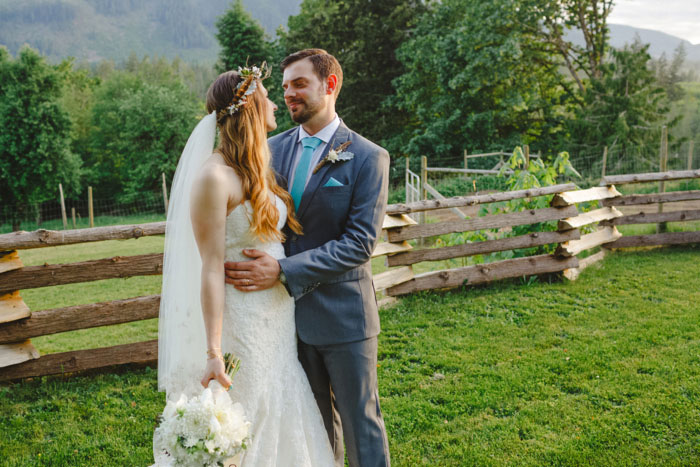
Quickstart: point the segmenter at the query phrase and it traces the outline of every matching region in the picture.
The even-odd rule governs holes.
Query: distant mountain
[[[190,62],[213,63],[216,59],[219,48],[215,36],[216,31],[215,22],[231,3],[230,0],[45,0],[0,0],[0,44],[5,45],[14,55],[23,44],[27,43],[54,61],[70,56],[93,63],[102,59],[125,60],[133,51],[139,56],[155,54],[172,58],[178,56]],[[298,13],[301,0],[243,0],[244,6],[262,25],[270,36],[274,36],[277,28],[286,24],[289,16]]]
[[[71,55],[81,61],[95,62],[105,59],[123,61],[133,52],[140,56],[155,54],[171,58],[178,56],[189,62],[212,63],[216,60],[219,48],[215,36],[215,21],[234,0],[0,0],[0,44],[6,46],[14,55],[23,44],[27,43],[55,62]],[[650,43],[650,54],[656,58],[664,52],[670,57],[679,43],[684,42],[688,61],[700,62],[700,46],[663,32],[614,24],[610,24],[611,42],[616,48],[632,42],[637,33],[644,43]],[[298,13],[302,0],[243,0],[244,6],[262,25],[271,37],[279,26],[286,26],[288,17]],[[569,37],[580,44],[584,41],[580,32],[570,32]]]
[[[663,32],[623,25],[615,24],[609,24],[610,32],[610,42],[613,47],[620,48],[627,44],[634,42],[636,34],[638,34],[642,42],[650,44],[649,52],[652,57],[657,58],[664,52],[669,59],[672,56],[674,51],[680,43],[684,43],[688,61],[700,62],[700,44],[695,45],[684,39]],[[567,38],[579,44],[584,44],[583,36],[578,30],[568,33]]]
[[[694,44],[684,39],[662,32],[653,30],[638,28],[624,25],[610,24],[611,38],[611,44],[615,47],[620,47],[627,43],[633,42],[636,34],[639,34],[642,42],[650,44],[649,52],[654,58],[658,58],[664,52],[669,59],[680,43],[684,44],[687,55],[687,60],[692,61],[700,61],[700,44]]]

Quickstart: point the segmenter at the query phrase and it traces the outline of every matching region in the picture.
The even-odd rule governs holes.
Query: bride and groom
[[[207,92],[208,115],[199,123],[187,143],[174,178],[167,228],[159,332],[159,388],[169,395],[197,393],[213,379],[228,388],[231,399],[242,404],[251,423],[252,440],[242,457],[242,467],[269,466],[343,466],[345,446],[350,467],[389,466],[388,444],[377,391],[377,342],[379,319],[369,260],[381,230],[387,196],[389,157],[386,151],[347,128],[335,113],[335,103],[342,84],[342,70],[335,57],[320,49],[305,49],[289,56],[282,61],[285,104],[297,126],[266,141],[266,132],[275,129],[275,104],[267,98],[262,70],[255,67],[221,74]],[[233,385],[224,370],[223,354],[230,352],[242,361]],[[213,150],[216,127],[219,131],[219,145]]]

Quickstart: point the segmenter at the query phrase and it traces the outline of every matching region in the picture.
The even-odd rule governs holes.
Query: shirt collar
[[[333,136],[338,128],[340,124],[340,120],[336,112],[334,119],[322,129],[313,136],[320,139],[327,144]],[[300,141],[304,138],[310,136],[304,129],[300,124],[299,128],[298,141]]]

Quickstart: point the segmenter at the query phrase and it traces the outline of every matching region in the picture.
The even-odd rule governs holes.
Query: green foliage
[[[422,17],[416,29],[398,50],[397,55],[407,71],[394,81],[398,93],[391,103],[401,112],[406,112],[412,117],[396,144],[412,155],[429,154],[432,161],[450,157],[466,148],[499,149],[535,139],[545,148],[552,147],[551,141],[562,129],[561,91],[555,69],[549,66],[549,56],[538,47],[533,34],[520,26],[529,18],[530,11],[517,8],[519,2],[512,0],[498,0],[491,2],[474,2],[470,0],[447,0],[435,4],[432,10]]]
[[[77,192],[80,175],[80,159],[70,151],[71,121],[61,103],[63,84],[63,75],[57,67],[49,65],[36,51],[27,47],[22,49],[16,58],[12,58],[5,48],[0,47],[0,144],[0,198],[2,206],[9,211],[6,215],[21,217],[30,204],[38,203],[56,197],[59,182],[63,184],[64,190],[69,194]]]
[[[576,110],[574,119],[569,120],[568,124],[573,142],[577,147],[602,153],[603,147],[616,148],[625,153],[635,147],[652,144],[658,144],[659,127],[666,122],[668,110],[664,89],[658,85],[653,71],[647,67],[649,61],[648,46],[636,42],[620,50],[611,50],[611,61],[601,65],[601,77],[591,80],[589,88],[584,97],[584,104]],[[671,125],[675,122],[667,122]]]
[[[66,60],[60,65],[64,78],[64,87],[60,102],[69,115],[71,122],[71,142],[72,152],[82,157],[90,152],[90,135],[92,128],[92,110],[95,100],[94,94],[100,83],[100,79],[92,75],[87,68],[76,68],[73,60]]]
[[[683,41],[675,49],[670,64],[664,52],[657,60],[651,60],[650,67],[655,73],[657,83],[664,88],[670,101],[677,101],[681,99],[686,95],[685,91],[680,83],[690,79],[690,72],[683,72],[683,68],[687,54]]]
[[[555,185],[559,176],[572,177],[580,177],[580,175],[571,164],[569,154],[565,152],[560,153],[550,164],[540,158],[530,158],[529,163],[526,159],[521,147],[516,147],[512,155],[500,170],[498,175],[501,177],[505,175],[508,169],[513,171],[505,181],[508,191],[520,190]],[[550,200],[545,197],[538,197],[537,199],[543,199],[548,204]]]
[[[528,165],[521,147],[516,147],[512,155],[499,171],[499,176],[505,176],[509,168],[513,172],[505,180],[508,191],[523,190],[553,185],[557,184],[560,177],[580,177],[579,173],[572,166],[567,152],[562,152],[551,162],[537,158],[530,158]],[[490,204],[482,206],[482,214],[498,214],[548,208],[550,204],[552,195],[529,198],[525,198]],[[556,221],[550,221],[511,227],[510,231],[502,234],[507,237],[521,236],[532,232],[555,231],[556,227]],[[497,253],[497,257],[502,258],[528,256],[553,252],[555,247],[550,245],[536,247],[509,252]]]
[[[391,81],[404,72],[404,67],[396,58],[395,51],[408,36],[418,18],[426,8],[425,3],[417,0],[387,0],[383,1],[359,0],[348,0],[341,2],[328,2],[320,0],[304,0],[298,15],[290,17],[288,21],[288,31],[281,39],[288,54],[309,47],[325,49],[337,58],[343,69],[343,84],[337,103],[338,113],[350,127],[372,140],[384,144],[406,123],[406,114],[397,112],[383,105],[387,98],[395,93]]]
[[[277,39],[269,43],[271,57],[269,62],[271,74],[264,84],[268,92],[268,96],[278,107],[276,114],[277,129],[269,134],[271,136],[287,130],[297,125],[293,122],[285,104],[284,95],[284,90],[282,87],[283,74],[279,66],[280,62],[288,55],[281,39]],[[283,31],[280,29],[277,34],[282,35]]]
[[[107,72],[95,94],[95,102],[92,109],[90,151],[85,157],[90,170],[86,175],[86,182],[99,190],[100,197],[117,197],[122,201],[129,201],[140,192],[152,189],[157,190],[160,185],[161,171],[170,180],[188,136],[196,122],[196,116],[203,114],[202,103],[183,83],[178,71],[178,61],[171,63],[163,59],[144,59],[140,61],[135,58],[126,63],[126,70],[115,70]]]
[[[165,173],[166,180],[172,180],[176,166],[189,134],[196,124],[198,115],[201,111],[200,105],[189,97],[188,91],[183,87],[173,89],[147,84],[120,102],[114,110],[116,119],[120,122],[119,137],[112,148],[124,157],[121,169],[121,178],[124,183],[121,197],[122,201],[131,201],[143,191],[156,191],[161,185],[161,173]]]
[[[222,72],[230,70],[235,70],[248,64],[257,65],[270,60],[270,47],[266,40],[264,31],[258,22],[244,9],[241,0],[236,0],[223,15],[219,17],[216,23],[217,30],[216,37],[221,47],[219,55],[219,60],[216,66],[217,71]]]
[[[99,196],[113,196],[118,194],[126,182],[122,177],[125,155],[120,152],[120,127],[123,122],[118,110],[120,103],[139,90],[143,84],[137,76],[123,71],[118,71],[111,74],[108,79],[105,79],[95,93],[95,103],[92,109],[90,144],[90,152],[85,155],[87,169],[85,179],[86,183],[99,190]]]

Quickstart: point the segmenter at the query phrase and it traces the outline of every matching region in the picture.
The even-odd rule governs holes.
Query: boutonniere
[[[313,170],[313,174],[317,173],[326,163],[333,163],[352,160],[354,157],[354,153],[345,150],[351,145],[351,141],[347,141],[334,149],[330,150],[325,158],[323,158]]]

